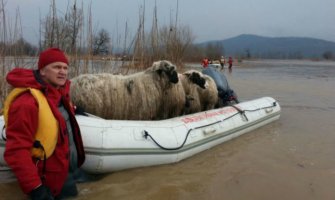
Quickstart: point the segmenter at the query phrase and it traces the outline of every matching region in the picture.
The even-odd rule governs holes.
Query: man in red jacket
[[[30,88],[17,96],[10,104],[8,111],[8,120],[6,124],[6,134],[7,138],[4,156],[5,160],[16,176],[19,184],[24,193],[28,194],[32,200],[60,199],[67,196],[74,196],[78,194],[75,182],[74,173],[83,163],[85,158],[83,145],[79,127],[74,114],[74,110],[70,102],[69,94],[70,82],[67,78],[68,74],[68,60],[62,51],[56,48],[51,48],[42,52],[39,57],[38,70],[16,68],[9,72],[6,78],[8,83],[15,88]],[[50,109],[54,119],[49,119],[56,121],[56,129],[46,133],[42,133],[46,139],[40,142],[36,138],[39,127],[50,126],[45,121],[42,123],[39,115],[42,111],[36,96],[32,95],[31,89],[35,89],[42,94],[42,98],[47,99],[47,105]],[[44,152],[44,157],[37,157],[32,155],[32,148],[41,148]],[[53,144],[55,144],[48,157],[43,145]],[[55,132],[55,140],[48,137],[51,132]]]

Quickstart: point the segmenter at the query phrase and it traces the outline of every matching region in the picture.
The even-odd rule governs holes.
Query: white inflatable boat
[[[257,99],[244,102],[231,106],[178,117],[165,120],[155,121],[106,120],[92,116],[88,117],[84,116],[77,116],[82,133],[86,155],[86,160],[82,169],[92,173],[104,173],[132,168],[157,165],[177,162],[226,141],[276,120],[280,118],[280,106],[272,97],[265,97]],[[0,165],[6,166],[3,158],[3,154],[5,145],[5,133],[3,132],[0,141]],[[0,117],[0,126],[3,127],[3,116]]]

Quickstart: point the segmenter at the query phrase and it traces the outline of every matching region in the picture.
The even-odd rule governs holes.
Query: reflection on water
[[[335,133],[334,113],[335,97],[334,91],[335,79],[335,62],[289,61],[245,61],[234,67],[231,75],[226,69],[223,73],[227,76],[230,85],[236,92],[241,99],[252,99],[263,96],[271,96],[278,100],[283,109],[280,120],[199,154],[181,162],[174,164],[136,169],[112,173],[97,182],[80,184],[80,194],[77,199],[163,199],[183,200],[194,199],[198,200],[209,199],[215,200],[228,199],[286,200],[309,199],[335,199],[335,191],[333,187],[335,183]],[[0,199],[22,199],[17,183],[0,183]],[[14,192],[12,196],[6,195],[7,191]]]

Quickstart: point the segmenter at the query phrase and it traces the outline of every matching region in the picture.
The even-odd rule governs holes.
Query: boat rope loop
[[[233,106],[238,112],[230,116],[218,121],[208,124],[189,129],[185,137],[183,142],[180,146],[176,147],[168,148],[170,147],[165,147],[158,143],[146,130],[143,131],[143,135],[145,139],[151,138],[152,141],[160,148],[164,150],[175,151],[173,150],[178,150],[184,147],[185,144],[191,132],[191,131],[209,126],[219,123],[223,122],[239,114],[243,113],[247,120],[248,122],[248,119],[245,114],[245,112],[252,112],[264,109],[272,108],[277,106],[277,103],[273,101],[272,105],[255,109],[251,110],[242,110],[234,106]]]
[[[193,129],[189,129],[183,142],[179,147],[171,148],[165,147],[159,144],[145,129],[144,132],[144,136],[146,140],[149,136],[153,142],[159,147],[164,150],[177,150],[182,148],[186,142],[188,137],[190,133]]]
[[[249,120],[246,115],[245,112],[245,110],[242,110],[236,106],[232,105],[230,106],[234,108],[242,115],[240,116],[243,116],[244,117],[246,121],[250,121]]]

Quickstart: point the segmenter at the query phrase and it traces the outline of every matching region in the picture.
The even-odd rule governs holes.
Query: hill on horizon
[[[199,46],[205,47],[208,45],[219,45],[223,47],[222,51],[223,51],[225,56],[243,57],[260,58],[276,58],[280,59],[301,58],[327,58],[324,56],[330,56],[330,58],[334,58],[335,54],[335,42],[328,41],[319,39],[302,37],[266,37],[255,35],[247,34],[244,34],[231,38],[223,40],[218,40],[205,42],[197,44]]]

